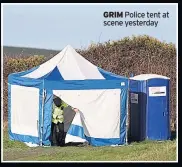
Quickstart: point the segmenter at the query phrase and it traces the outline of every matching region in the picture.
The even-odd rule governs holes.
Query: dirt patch
[[[6,161],[14,161],[14,160],[18,161],[26,159],[28,161],[29,158],[32,159],[31,157],[36,157],[47,154],[52,154],[59,151],[57,150],[59,149],[55,149],[54,147],[47,148],[43,148],[40,147],[36,148],[29,148],[25,150],[15,148],[11,149],[7,149],[7,150],[3,152],[3,160]]]
[[[4,121],[3,124],[3,130],[8,128],[8,121]]]

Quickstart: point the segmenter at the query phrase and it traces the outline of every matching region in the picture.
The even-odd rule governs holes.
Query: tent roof
[[[123,77],[104,70],[94,65],[79,54],[69,45],[67,45],[62,51],[46,62],[35,68],[28,71],[23,72],[18,76],[35,79],[57,80],[96,80],[94,79],[103,80],[109,80],[126,79],[126,77]]]

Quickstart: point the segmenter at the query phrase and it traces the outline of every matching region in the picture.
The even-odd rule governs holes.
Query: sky
[[[172,5],[127,5],[120,4],[110,5],[77,5],[71,4],[73,5],[3,5],[3,46],[11,46],[28,47],[50,49],[59,50],[63,49],[67,44],[77,49],[81,49],[87,47],[92,43],[105,42],[109,40],[117,40],[128,36],[137,35],[143,35],[145,34],[156,38],[162,41],[171,42],[176,44],[176,21],[178,20],[176,17],[176,6]],[[114,26],[104,26],[102,21],[132,21],[137,20],[137,18],[104,18],[103,13],[107,11],[115,11],[124,12],[128,11],[132,13],[136,11],[142,13],[151,12],[169,12],[169,18],[150,18],[138,19],[140,21],[144,20],[159,21],[158,26],[154,27],[140,26],[136,27]]]

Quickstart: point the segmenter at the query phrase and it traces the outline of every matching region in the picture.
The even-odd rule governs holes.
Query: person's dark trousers
[[[57,138],[57,134],[56,129],[57,129],[56,124],[52,122],[51,129],[51,140],[50,138],[51,142],[51,145],[54,146],[58,146]]]
[[[60,122],[56,123],[58,124],[52,123],[51,130],[51,145],[54,146],[63,146],[65,144],[64,135],[65,137],[64,130],[64,124],[62,123],[58,123]]]
[[[59,146],[64,146],[65,145],[64,136],[64,124],[63,123],[59,123],[58,121],[57,128],[57,141]]]

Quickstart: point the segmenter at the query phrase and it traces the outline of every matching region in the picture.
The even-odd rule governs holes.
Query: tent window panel
[[[37,123],[39,116],[39,89],[30,87],[27,87],[15,85],[11,85],[11,129],[12,133],[31,136],[38,137],[38,121]]]

